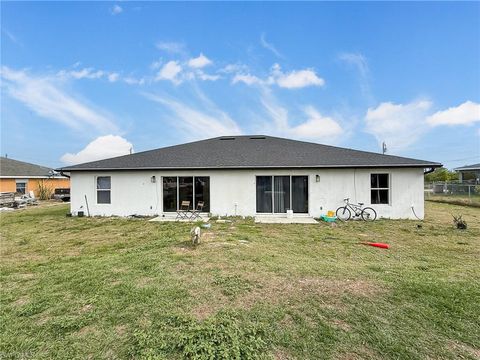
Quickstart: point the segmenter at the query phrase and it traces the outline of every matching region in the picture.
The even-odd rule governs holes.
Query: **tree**
[[[450,171],[444,167],[440,167],[440,168],[435,169],[435,171],[426,175],[425,176],[425,181],[427,182],[442,181],[453,181],[458,180],[458,173],[454,171]]]

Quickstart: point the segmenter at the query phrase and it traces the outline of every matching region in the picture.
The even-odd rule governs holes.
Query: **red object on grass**
[[[380,243],[366,242],[362,242],[362,244],[371,246],[376,247],[387,249],[389,249],[389,245],[384,243]]]

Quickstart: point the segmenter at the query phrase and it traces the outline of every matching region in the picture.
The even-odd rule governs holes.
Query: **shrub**
[[[47,200],[51,198],[53,193],[53,190],[45,180],[41,180],[38,184],[38,190],[37,188],[38,194],[38,196],[40,200]]]

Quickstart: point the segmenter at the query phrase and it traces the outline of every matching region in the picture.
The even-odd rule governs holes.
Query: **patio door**
[[[286,213],[287,210],[292,209],[294,213],[308,213],[308,176],[256,176],[256,213]]]

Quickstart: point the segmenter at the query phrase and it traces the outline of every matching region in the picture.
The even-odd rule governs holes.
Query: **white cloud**
[[[117,4],[115,4],[110,10],[110,11],[112,15],[117,15],[123,12],[123,8]]]
[[[116,82],[119,78],[119,74],[117,73],[109,73],[108,76],[108,80],[111,82]]]
[[[339,55],[339,59],[352,66],[355,67],[358,72],[359,76],[359,80],[362,93],[370,100],[373,101],[373,96],[370,87],[370,79],[369,81],[370,73],[369,68],[367,60],[363,54],[359,53],[343,53]]]
[[[240,128],[234,120],[227,114],[217,109],[210,109],[209,113],[196,109],[191,106],[176,100],[166,98],[151,94],[145,94],[146,97],[164,106],[172,112],[174,116],[172,120],[172,124],[193,139],[212,137],[224,135],[228,135],[241,134],[242,132]],[[207,98],[205,101],[209,101]]]
[[[234,64],[229,64],[218,70],[219,73],[224,73],[228,74],[233,73],[244,73],[248,72],[249,69],[247,65],[238,63]]]
[[[213,75],[202,72],[204,71],[198,70],[197,70],[195,74],[195,76],[201,80],[206,81],[216,81],[220,79],[221,78],[220,75]]]
[[[212,61],[205,56],[204,56],[201,52],[199,56],[195,58],[191,58],[188,62],[188,66],[189,66],[193,68],[202,68],[211,64],[212,64]]]
[[[288,130],[289,133],[298,138],[307,139],[325,139],[340,136],[344,131],[338,122],[332,118],[323,116],[312,106],[306,106],[304,112],[307,116],[307,120],[299,125],[293,127]]]
[[[427,123],[433,126],[442,125],[467,125],[472,124],[476,122],[480,122],[480,104],[471,101],[467,101],[462,104],[456,107],[452,107],[442,111],[437,112],[427,118]]]
[[[152,62],[152,65],[151,63],[150,67],[152,70],[156,70],[160,68],[163,62],[162,59],[159,59],[159,60]]]
[[[128,84],[131,85],[144,85],[145,83],[145,79],[143,78],[137,78],[130,76],[126,76],[128,77],[123,78],[123,81]]]
[[[310,105],[303,108],[302,111],[305,121],[293,126],[289,124],[289,114],[287,109],[279,104],[267,89],[261,99],[262,104],[268,115],[273,121],[273,123],[267,123],[265,127],[264,131],[281,136],[306,140],[321,141],[321,142],[334,143],[340,135],[344,133],[344,130],[338,121],[330,117],[324,116],[314,107]]]
[[[280,58],[284,58],[284,57],[275,47],[272,43],[267,42],[265,33],[262,33],[260,38],[260,42],[262,46],[270,51],[275,55]]]
[[[239,82],[242,82],[248,85],[258,84],[262,84],[263,82],[261,79],[253,75],[249,74],[236,74],[232,80],[232,84],[235,84]]]
[[[22,103],[40,116],[47,119],[57,121],[69,127],[77,130],[92,131],[92,128],[102,132],[117,132],[118,128],[114,123],[109,116],[78,99],[75,98],[62,89],[62,82],[56,78],[33,76],[23,70],[13,70],[3,65],[1,69],[2,86],[7,90],[8,95]]]
[[[184,54],[185,52],[185,46],[183,43],[175,42],[164,42],[160,41],[155,44],[155,45],[159,50],[172,54]]]
[[[178,84],[182,82],[181,81],[178,77],[179,74],[182,70],[182,66],[177,62],[179,61],[170,61],[164,65],[157,74],[156,78],[157,82],[159,80],[168,80],[174,83],[174,84]]]
[[[66,164],[71,165],[115,157],[129,154],[132,149],[133,151],[133,145],[121,136],[109,135],[101,136],[91,142],[83,149],[77,153],[66,153],[61,157],[61,161]]]
[[[323,86],[325,83],[324,79],[318,77],[314,70],[310,69],[298,70],[287,73],[282,72],[281,68],[279,64],[274,64],[272,68],[272,74],[270,78],[270,82],[275,82],[279,87],[291,89],[301,88],[309,86]]]
[[[365,117],[366,127],[366,131],[374,135],[380,145],[384,140],[388,147],[394,149],[404,149],[418,140],[427,129],[425,118],[432,105],[430,101],[422,100],[405,104],[396,104],[389,102],[385,102],[374,108],[369,108]]]
[[[68,74],[72,77],[76,79],[81,79],[85,78],[92,79],[97,79],[102,77],[106,74],[104,72],[100,70],[96,70],[96,71],[92,68],[85,68],[78,71],[74,70],[67,73]]]

